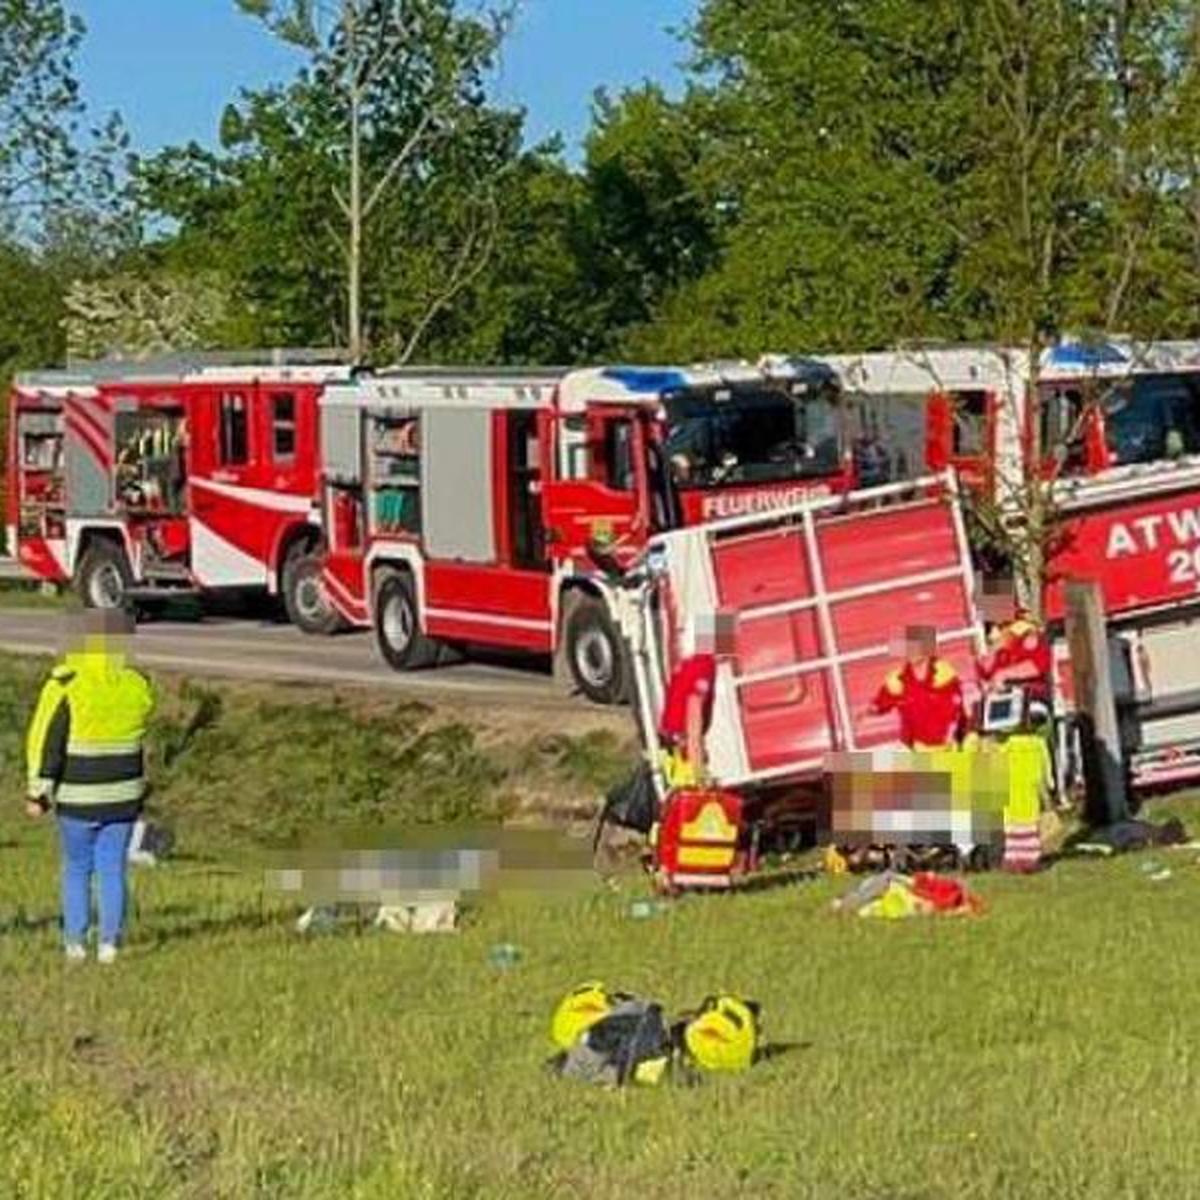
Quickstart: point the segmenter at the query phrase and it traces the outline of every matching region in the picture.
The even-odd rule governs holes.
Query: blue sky
[[[240,88],[290,76],[297,59],[236,8],[232,0],[68,0],[89,26],[79,65],[87,99],[97,112],[120,109],[139,149],[148,150],[191,139],[212,143],[222,109]],[[592,93],[600,85],[615,90],[648,77],[676,86],[685,49],[668,30],[681,27],[694,11],[694,0],[524,0],[518,25],[505,49],[496,81],[497,96],[528,109],[527,132],[533,142],[559,130],[572,153],[586,129]]]

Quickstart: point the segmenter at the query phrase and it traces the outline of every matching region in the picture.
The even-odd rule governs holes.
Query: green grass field
[[[159,806],[179,828],[181,858],[135,874],[136,908],[127,954],[115,968],[68,967],[59,959],[53,827],[21,819],[15,733],[30,699],[36,664],[0,661],[8,807],[0,824],[0,986],[5,1014],[0,1041],[0,1193],[28,1197],[801,1197],[896,1198],[1194,1196],[1200,1189],[1198,1019],[1200,870],[1194,851],[1156,854],[1175,874],[1151,883],[1142,854],[1108,862],[1067,861],[1036,879],[978,878],[990,910],[979,919],[921,919],[894,924],[835,917],[828,905],[845,884],[830,878],[736,896],[686,898],[660,918],[637,921],[628,914],[640,880],[573,894],[484,898],[458,935],[419,937],[356,931],[305,940],[290,930],[293,911],[264,890],[254,861],[266,837],[293,835],[308,824],[413,819],[428,809],[449,818],[477,818],[517,809],[525,796],[591,797],[621,768],[622,747],[610,732],[507,741],[416,706],[363,709],[350,700],[276,692],[168,686],[154,746],[161,762]],[[686,1007],[714,988],[741,990],[763,1002],[769,1036],[785,1050],[745,1075],[692,1089],[601,1092],[546,1077],[549,1013],[567,987],[593,977]],[[516,966],[492,967],[488,949],[503,941],[522,948]],[[204,709],[203,727],[181,751],[184,728]]]

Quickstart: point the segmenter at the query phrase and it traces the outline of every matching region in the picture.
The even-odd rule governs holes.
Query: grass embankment
[[[1173,879],[1151,883],[1138,855],[1106,863],[1068,861],[1035,880],[979,879],[991,909],[982,919],[878,923],[834,918],[827,902],[843,885],[827,880],[752,894],[686,899],[661,918],[633,922],[627,913],[640,881],[587,894],[486,899],[455,938],[368,934],[302,940],[244,861],[254,845],[312,823],[484,816],[517,806],[525,796],[590,797],[621,765],[616,738],[478,733],[430,709],[321,701],[295,706],[306,693],[169,687],[155,746],[161,762],[198,710],[208,723],[160,774],[159,805],[175,817],[183,859],[136,875],[137,915],[128,952],[116,969],[68,968],[58,958],[52,829],[23,823],[17,814],[15,731],[31,692],[33,665],[0,660],[8,808],[2,823],[0,986],[6,1017],[0,1035],[0,1173],[7,1194],[31,1196],[580,1197],[1098,1197],[1194,1196],[1200,1163],[1196,1015],[1200,872],[1191,853],[1172,854]],[[773,1038],[792,1047],[746,1075],[693,1090],[605,1094],[543,1077],[549,1011],[566,987],[594,977],[683,1006],[722,986],[759,997]],[[523,949],[514,969],[491,968],[487,950],[502,941]]]
[[[0,580],[0,609],[25,608],[58,610],[67,608],[70,603],[70,596],[64,592],[44,590],[39,583],[29,580]]]

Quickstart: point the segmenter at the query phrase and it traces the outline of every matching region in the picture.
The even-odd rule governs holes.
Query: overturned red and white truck
[[[560,371],[410,369],[371,376],[327,390],[321,401],[322,510],[328,545],[319,574],[309,569],[301,587],[321,588],[347,623],[374,628],[382,656],[397,670],[434,665],[448,651],[486,647],[548,655],[589,699],[610,703],[628,693],[628,669],[614,615],[617,580],[655,533],[726,515],[770,511],[807,496],[845,491],[855,478],[840,393],[830,369],[802,359],[775,359],[753,366],[742,364],[691,369],[618,367]]]
[[[673,883],[723,883],[752,865],[746,829],[815,819],[826,798],[831,755],[881,749],[898,741],[895,716],[872,714],[872,702],[885,677],[901,657],[906,626],[924,625],[938,630],[938,655],[962,677],[969,708],[978,700],[974,665],[985,644],[975,601],[974,575],[956,480],[952,474],[911,485],[890,485],[802,503],[777,512],[730,519],[658,535],[650,540],[640,584],[621,593],[621,616],[635,676],[635,711],[650,760],[657,763],[659,724],[670,674],[694,651],[697,627],[720,618],[732,625],[732,644],[718,658],[712,712],[705,743],[708,786],[683,796],[683,805],[696,802],[666,835]],[[658,795],[667,796],[669,780],[656,770]],[[682,810],[672,803],[664,820]]]

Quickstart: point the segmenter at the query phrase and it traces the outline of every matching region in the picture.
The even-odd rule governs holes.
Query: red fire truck
[[[270,364],[116,363],[22,377],[16,381],[10,406],[7,509],[8,541],[19,562],[37,578],[77,587],[87,605],[112,608],[129,600],[151,602],[189,591],[229,588],[283,592],[290,610],[297,608],[291,568],[319,543],[321,534],[316,504],[317,398],[328,383],[350,377],[345,366],[287,360]]]
[[[866,430],[890,458],[893,478],[955,467],[967,485],[984,486],[1002,496],[1006,471],[1015,479],[1024,475],[1030,434],[1027,409],[1028,357],[1024,350],[997,346],[921,347],[905,350],[824,357],[861,410]],[[1117,466],[1200,456],[1200,343],[1094,344],[1063,343],[1045,350],[1038,368],[1040,439],[1044,455],[1041,471],[1048,478],[1096,475]]]
[[[1071,676],[1062,630],[1066,584],[1071,580],[1094,580],[1102,587],[1111,641],[1110,651],[1129,781],[1137,789],[1200,779],[1200,414],[1200,345],[1180,342],[1143,346],[1061,346],[1047,351],[1040,370],[1043,470],[1056,519],[1043,606],[1055,637],[1061,742],[1060,767],[1067,768],[1073,714]],[[976,486],[995,486],[1000,500],[1005,471],[1016,478],[1025,472],[1025,356],[992,348],[957,348],[836,359],[835,369],[881,421],[906,424],[911,454],[932,464],[956,466]]]
[[[654,532],[710,518],[786,506],[807,495],[843,489],[853,480],[839,390],[829,369],[802,359],[774,359],[755,366],[724,366],[691,370],[630,368],[482,373],[403,371],[329,388],[320,402],[324,462],[323,510],[328,546],[319,580],[308,569],[303,585],[323,589],[344,619],[360,627],[373,626],[384,658],[397,670],[432,665],[447,647],[486,646],[544,653],[592,700],[610,703],[625,694],[628,674],[612,603],[616,582]]]

